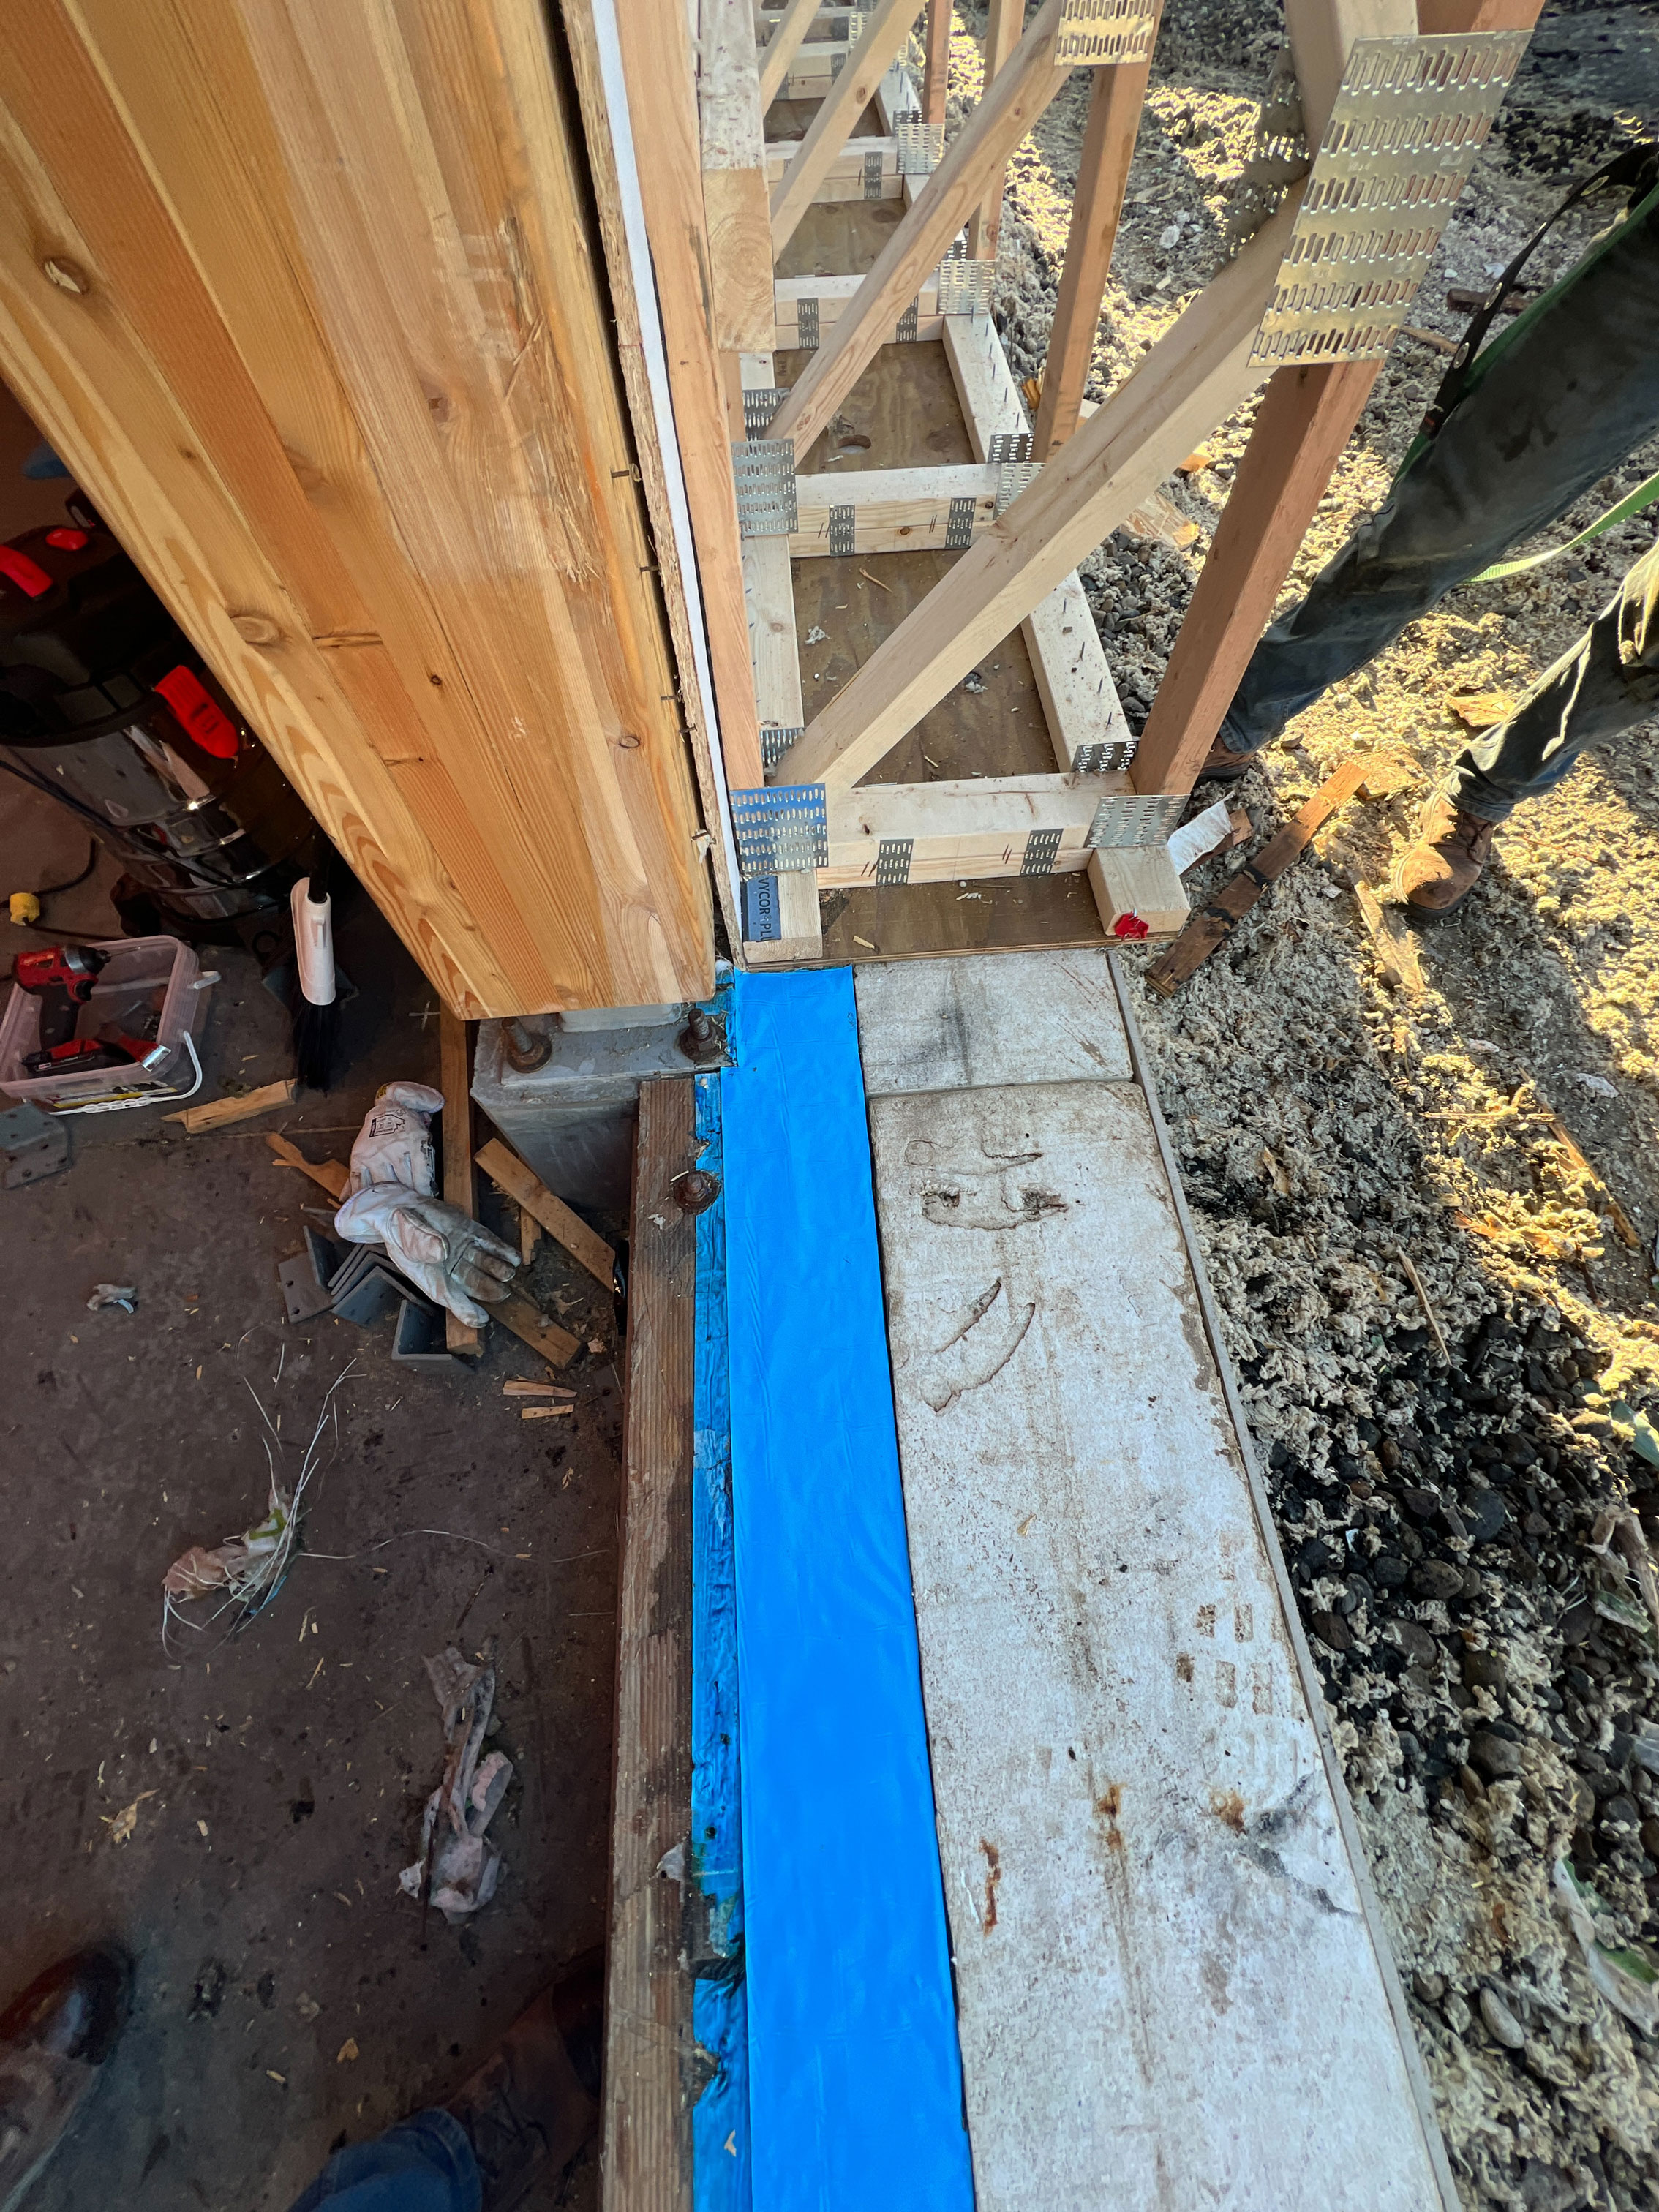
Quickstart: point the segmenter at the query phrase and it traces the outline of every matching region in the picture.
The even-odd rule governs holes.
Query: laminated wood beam
[[[769,348],[772,318],[767,159],[757,58],[749,0],[702,0],[698,82],[704,208],[709,245],[714,337],[724,352]]]
[[[734,787],[759,783],[761,763],[742,587],[742,562],[726,413],[713,315],[709,249],[702,199],[699,126],[684,0],[627,0],[617,14],[635,144],[645,152],[636,168],[650,241],[686,495],[696,550],[707,635],[727,781]]]
[[[988,88],[1009,60],[1022,34],[1025,0],[989,0],[983,55],[983,84]],[[1006,166],[1006,161],[997,166],[983,201],[975,211],[969,223],[968,253],[969,258],[996,260]]]
[[[776,19],[760,58],[759,87],[763,116],[784,89],[789,70],[817,14],[817,0],[793,0],[781,19]]]
[[[880,80],[907,40],[923,0],[883,0],[866,19],[863,32],[823,100],[793,160],[771,195],[770,210],[773,256],[781,255],[864,111],[874,97]]]
[[[1065,82],[1069,71],[1054,62],[1065,0],[1047,0],[1000,74],[906,214],[869,272],[850,310],[843,313],[772,424],[772,437],[792,440],[803,457],[836,411],[925,278],[933,273],[950,243],[980,200],[988,179],[1030,131]]]
[[[953,16],[952,0],[927,0],[924,71],[921,94],[922,116],[928,124],[942,128],[945,121],[948,91],[949,59]]]
[[[869,771],[991,647],[1006,636],[1174,467],[1184,453],[1235,411],[1265,378],[1250,356],[1295,219],[1293,196],[1182,313],[1121,386],[895,631],[817,717],[779,765],[775,781],[845,787]]]
[[[0,195],[0,367],[453,1007],[469,1015],[608,1003],[702,989],[711,950],[686,763],[611,341],[544,21],[526,0],[472,0],[440,23],[411,12],[155,0],[29,1],[0,22],[6,191]]]
[[[1042,462],[1074,432],[1092,356],[1150,67],[1150,61],[1101,68],[1095,73],[1046,364],[1034,438],[1033,458]]]

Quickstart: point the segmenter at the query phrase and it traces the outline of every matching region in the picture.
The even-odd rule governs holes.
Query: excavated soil
[[[1659,1224],[1659,808],[1653,725],[1586,756],[1563,788],[1517,813],[1468,908],[1416,943],[1422,988],[1384,979],[1353,890],[1384,886],[1423,799],[1468,738],[1458,699],[1522,691],[1574,638],[1655,532],[1650,514],[1531,576],[1460,590],[1363,673],[1299,718],[1241,788],[1254,837],[1188,878],[1196,905],[1355,749],[1386,746],[1410,771],[1406,788],[1352,802],[1173,1002],[1133,987],[1206,1251],[1464,2203],[1554,2212],[1659,2204],[1659,2052],[1650,2032],[1601,1995],[1555,1896],[1568,1867],[1594,1892],[1603,1981],[1640,2014],[1659,1930],[1659,1647],[1607,1514],[1628,1507],[1659,1544],[1659,1470],[1634,1448],[1632,1415],[1659,1412],[1654,1237]],[[1249,0],[1170,0],[1139,135],[1090,392],[1105,395],[1216,269],[1227,200],[1281,36],[1277,11]],[[1659,119],[1659,29],[1638,8],[1550,7],[1412,315],[1416,331],[1459,335],[1448,289],[1482,289],[1571,184]],[[1130,721],[1143,721],[1251,426],[1249,409],[1206,441],[1211,465],[1164,488],[1200,534],[1185,550],[1118,532],[1083,569]],[[1038,372],[1047,347],[1087,95],[1079,73],[1012,167],[994,308],[1017,377]],[[1286,607],[1385,492],[1449,357],[1427,337],[1399,340],[1285,587]],[[963,7],[952,47],[952,128],[980,93],[982,13]],[[1635,453],[1548,537],[1559,543],[1659,465],[1659,444]],[[1540,282],[1571,265],[1607,214],[1570,219],[1535,258]]]

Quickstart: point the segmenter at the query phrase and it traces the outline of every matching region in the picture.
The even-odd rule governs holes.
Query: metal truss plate
[[[945,538],[945,550],[965,550],[972,542],[978,502],[972,495],[964,495],[951,499]]]
[[[1086,743],[1077,747],[1072,759],[1071,767],[1074,773],[1090,775],[1121,771],[1128,767],[1138,749],[1139,738],[1132,733],[1127,738]]]
[[[879,841],[875,872],[875,883],[879,887],[895,887],[908,884],[910,876],[914,848],[914,838],[890,838]]]
[[[1029,463],[1032,453],[1033,435],[1030,429],[1015,432],[1000,432],[993,434],[988,441],[987,459],[993,465]]]
[[[919,300],[913,300],[900,316],[895,327],[895,343],[914,343],[917,338],[919,324]]]
[[[1158,22],[1158,9],[1144,0],[1066,0],[1054,58],[1060,66],[1114,65],[1146,61],[1152,58]]]
[[[1063,835],[1060,828],[1035,829],[1028,834],[1021,866],[1022,877],[1046,876],[1052,873]]]
[[[804,726],[793,726],[763,723],[759,729],[763,770],[769,773],[775,767],[790,748],[804,733]]]
[[[908,118],[895,122],[893,131],[898,171],[901,176],[925,176],[931,173],[942,158],[944,143],[943,125],[930,125],[916,118]]]
[[[741,874],[745,879],[817,868],[828,865],[826,787],[817,784],[740,789],[731,792],[732,816]]]
[[[788,396],[788,387],[745,387],[743,398],[745,436],[750,440],[763,438],[774,416]]]
[[[798,527],[798,506],[793,443],[789,441],[750,440],[732,447],[739,532],[744,538],[789,535]]]
[[[1153,794],[1115,793],[1102,798],[1085,842],[1090,849],[1113,849],[1152,846],[1166,842],[1178,823],[1187,801],[1179,793]]]
[[[1405,319],[1528,41],[1522,31],[1356,40],[1308,183],[1273,298],[1255,343],[1252,361],[1273,366],[1298,362],[1382,359]]]
[[[855,551],[856,508],[853,504],[830,505],[828,520],[828,537],[830,551],[832,556],[850,555]]]
[[[948,315],[979,315],[988,312],[996,264],[989,260],[969,260],[951,253],[941,263],[937,277],[939,313]]]
[[[796,346],[798,349],[816,350],[820,343],[820,326],[819,301],[817,296],[799,298],[796,303],[797,328]]]
[[[1027,461],[1020,463],[1006,463],[999,466],[995,511],[999,517],[1018,498],[1041,472],[1041,465]]]
[[[863,198],[866,200],[878,200],[883,197],[883,160],[879,151],[864,155],[862,164],[862,182]]]

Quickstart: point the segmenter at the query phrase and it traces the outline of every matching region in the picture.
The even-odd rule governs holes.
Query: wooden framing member
[[[986,528],[995,518],[1000,471],[993,465],[971,464],[800,477],[797,480],[799,527],[787,541],[790,556],[799,558],[852,553],[865,555],[941,549],[966,526],[972,532]],[[851,543],[844,542],[845,518],[851,510]]]
[[[709,251],[713,332],[717,349],[726,353],[769,346],[772,319],[767,155],[750,0],[702,0],[698,94],[704,207]]]
[[[775,350],[790,350],[799,347],[799,304],[805,299],[815,303],[820,336],[846,312],[864,279],[858,276],[830,276],[775,280]],[[938,339],[943,336],[943,323],[938,311],[937,277],[930,276],[921,287],[912,303],[917,313],[913,337],[918,340]],[[901,343],[900,318],[896,317],[884,343]]]
[[[1009,60],[1020,38],[1024,26],[1025,0],[988,0],[988,25],[983,51],[983,83],[988,87]],[[968,257],[972,259],[996,260],[1006,168],[1006,160],[994,169],[994,179],[968,224]]]
[[[849,311],[844,313],[773,422],[772,436],[792,439],[803,456],[833,416],[907,305],[936,268],[950,244],[980,201],[988,182],[1043,112],[1070,73],[1054,63],[1065,0],[1046,0],[1018,46],[901,222],[866,276]]]
[[[771,194],[770,217],[774,259],[782,252],[861,115],[875,95],[881,79],[906,42],[923,0],[882,0],[866,19],[862,34],[828,89],[793,159]]]
[[[827,706],[779,765],[775,781],[845,787],[868,772],[972,666],[983,651],[1007,635],[1173,468],[1184,453],[1239,407],[1266,376],[1251,360],[1255,339],[1296,218],[1293,195],[1175,322],[1120,388],[1003,514]]]
[[[954,12],[951,0],[927,0],[924,72],[921,101],[925,121],[941,128],[945,122],[948,92],[949,57]]]
[[[641,1084],[633,1194],[617,1625],[617,1742],[612,1802],[601,2160],[605,2212],[691,2212],[692,2193],[693,1981],[684,1960],[685,1884],[663,1874],[663,1861],[689,1843],[691,1814],[692,1567],[696,1222],[673,1202],[672,1184],[695,1149],[694,1085],[683,1078]]]
[[[849,52],[848,42],[843,37],[825,41],[809,41],[799,50],[786,75],[781,96],[788,99],[822,100],[828,93],[840,67],[843,66]]]
[[[684,0],[626,0],[615,15],[635,147],[647,152],[635,164],[651,250],[688,507],[696,551],[707,637],[727,783],[735,788],[759,782],[762,771],[727,414],[714,321],[710,253],[703,204],[700,129]]]
[[[760,57],[759,88],[763,116],[783,91],[791,64],[813,26],[818,9],[816,0],[793,0],[781,16],[771,18],[770,35]]]
[[[840,201],[860,201],[872,197],[868,188],[868,164],[873,158],[879,171],[879,191],[876,197],[892,199],[902,197],[904,179],[899,170],[896,143],[890,137],[860,137],[849,139],[835,158],[812,195],[813,204]],[[804,142],[769,141],[765,146],[766,179],[769,188],[777,185]]]
[[[1075,431],[1084,387],[1089,374],[1150,68],[1150,61],[1102,68],[1095,73],[1042,385],[1032,457],[1043,461]]]

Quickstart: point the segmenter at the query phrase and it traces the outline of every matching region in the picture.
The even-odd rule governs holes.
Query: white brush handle
[[[315,902],[310,896],[310,878],[299,878],[291,889],[290,902],[298,976],[301,994],[308,1003],[321,1006],[333,1004],[336,995],[336,976],[332,943],[331,901],[328,896]]]

